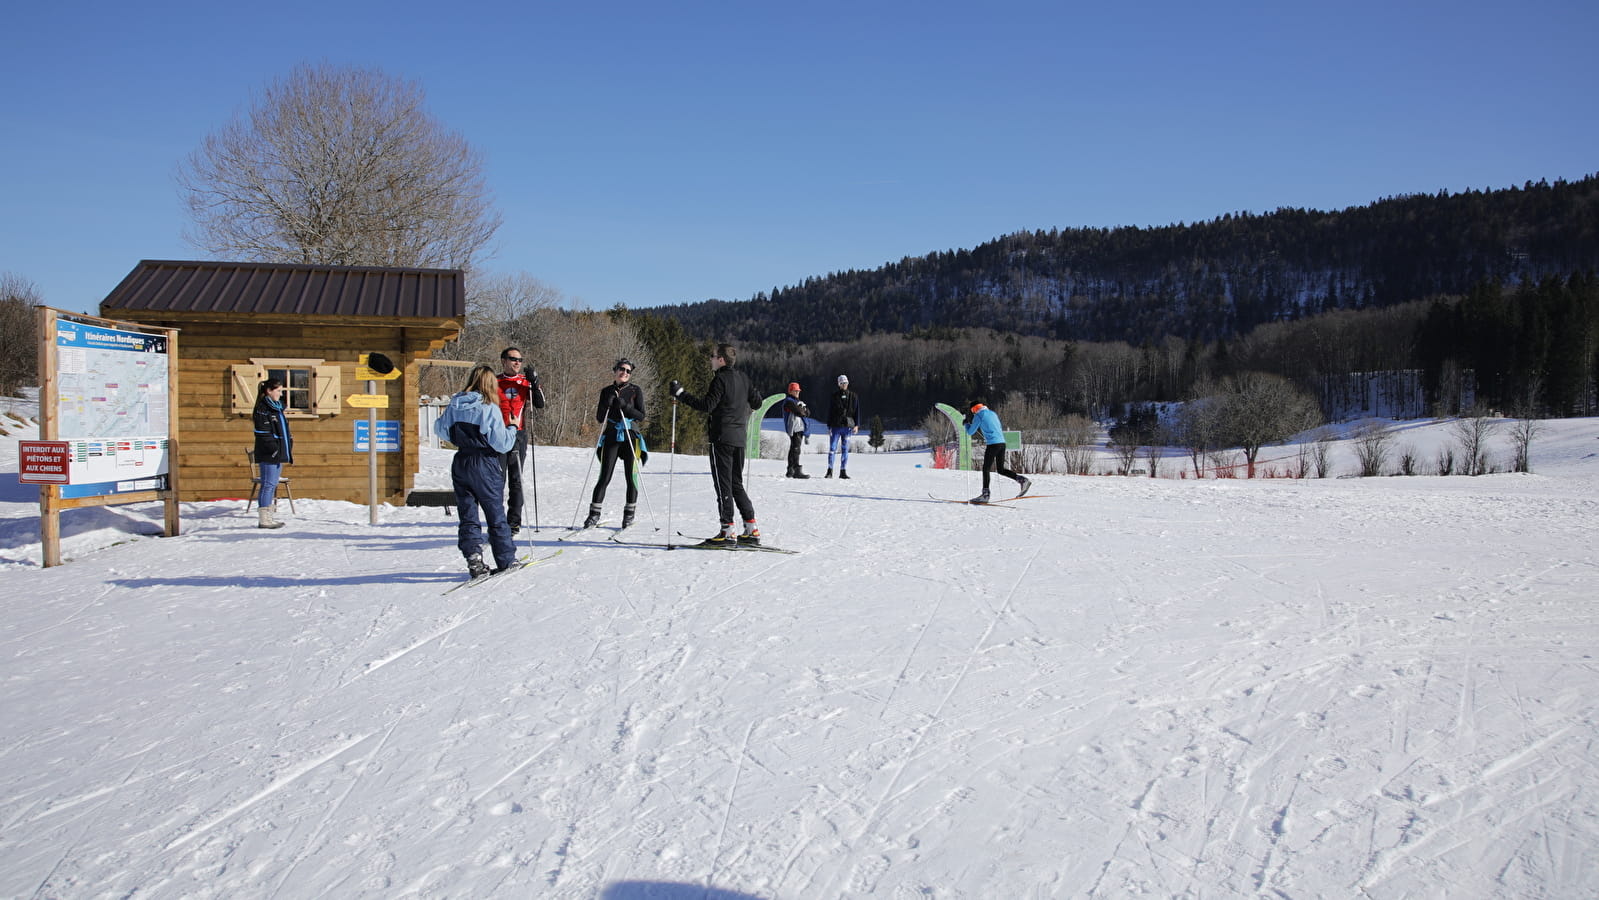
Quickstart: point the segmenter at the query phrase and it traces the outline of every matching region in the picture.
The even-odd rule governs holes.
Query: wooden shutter
[[[251,414],[254,409],[259,385],[266,377],[265,367],[253,364],[236,364],[230,366],[231,410],[234,414]]]
[[[342,397],[341,386],[342,373],[339,365],[318,365],[313,367],[312,402],[310,411],[317,415],[336,415],[340,413]]]

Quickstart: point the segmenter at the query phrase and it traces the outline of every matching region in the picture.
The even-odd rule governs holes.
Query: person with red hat
[[[809,475],[803,473],[799,460],[801,446],[807,436],[809,411],[805,403],[799,399],[802,387],[797,382],[788,384],[787,393],[782,404],[784,429],[790,439],[787,478],[809,479]]]

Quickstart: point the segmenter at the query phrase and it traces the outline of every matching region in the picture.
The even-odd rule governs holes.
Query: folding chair
[[[247,513],[258,496],[261,479],[258,465],[252,448],[246,452],[251,474],[251,489],[247,500],[246,511]],[[289,476],[279,474],[278,489],[289,501],[291,515],[296,514]]]

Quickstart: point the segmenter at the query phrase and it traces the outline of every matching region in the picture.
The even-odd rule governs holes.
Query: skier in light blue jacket
[[[515,562],[515,550],[503,500],[504,473],[501,455],[511,450],[516,440],[516,429],[506,424],[500,409],[498,380],[493,368],[481,365],[473,369],[462,392],[455,394],[433,425],[436,436],[457,446],[451,472],[458,514],[458,546],[467,563],[470,575],[475,578],[505,570]],[[482,558],[482,532],[477,509],[481,506],[496,567],[491,571]]]
[[[986,446],[982,471],[982,493],[968,502],[984,505],[990,501],[990,472],[996,470],[1001,475],[1017,481],[1020,487],[1017,496],[1025,495],[1030,487],[1030,480],[1005,467],[1006,448],[1002,424],[997,414],[978,399],[967,401],[969,414],[965,428],[968,435],[974,435],[981,430]]]

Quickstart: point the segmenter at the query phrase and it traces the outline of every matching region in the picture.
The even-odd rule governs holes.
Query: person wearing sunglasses
[[[624,460],[626,483],[625,503],[620,527],[625,530],[634,523],[639,488],[637,467],[647,458],[647,451],[637,426],[646,416],[643,390],[631,382],[635,365],[624,357],[613,364],[613,383],[601,389],[594,419],[603,425],[595,453],[599,462],[599,473],[583,528],[592,528],[598,525],[605,495],[618,459]]]
[[[504,422],[516,431],[514,447],[502,456],[502,466],[507,484],[507,519],[513,536],[520,531],[524,512],[523,470],[530,438],[527,419],[528,406],[540,409],[545,408],[545,397],[539,384],[536,372],[528,373],[523,352],[518,347],[508,347],[501,352],[502,371],[498,378],[499,404]]]
[[[668,387],[672,396],[693,409],[706,413],[711,469],[721,527],[719,533],[705,542],[705,546],[718,546],[736,549],[739,543],[760,544],[760,536],[754,507],[744,487],[742,478],[747,427],[751,411],[760,407],[762,400],[746,374],[735,368],[736,352],[732,345],[720,343],[710,357],[713,376],[703,395],[699,397],[687,393],[680,382],[673,380]],[[744,521],[742,534],[735,529],[735,509]]]

